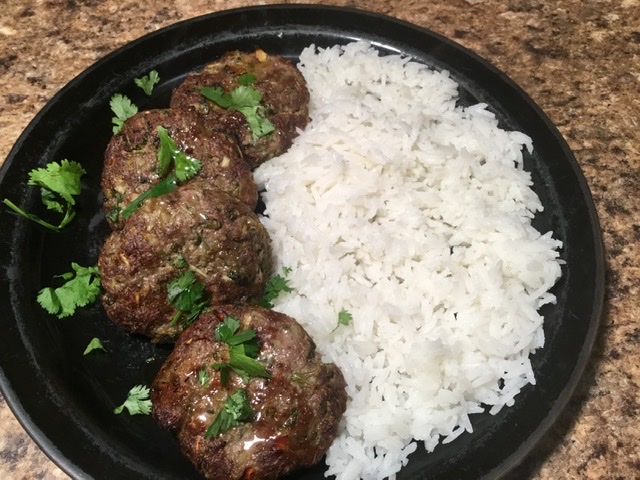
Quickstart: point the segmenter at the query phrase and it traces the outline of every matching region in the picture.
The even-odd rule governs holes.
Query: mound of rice
[[[271,236],[279,267],[291,267],[290,280],[296,292],[280,297],[275,308],[298,319],[311,334],[324,356],[342,369],[348,383],[349,402],[342,432],[327,455],[328,472],[341,480],[393,478],[416,448],[415,440],[423,440],[429,451],[471,429],[468,415],[512,405],[522,386],[536,383],[528,356],[545,343],[539,306],[556,300],[548,291],[561,274],[557,240],[532,228],[530,219],[543,207],[531,187],[531,177],[522,167],[522,148],[532,149],[531,140],[523,133],[504,131],[486,105],[457,106],[457,85],[446,72],[436,71],[401,56],[381,56],[370,44],[358,42],[326,49],[306,48],[299,64],[311,90],[310,124],[287,153],[266,163],[255,172],[256,181],[265,191],[266,216],[262,219]],[[353,315],[348,326],[337,322],[341,310]]]

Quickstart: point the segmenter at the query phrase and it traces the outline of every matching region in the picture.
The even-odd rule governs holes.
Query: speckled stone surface
[[[512,77],[537,102],[559,128],[577,157],[592,191],[600,218],[607,252],[607,285],[605,310],[593,356],[567,410],[525,462],[510,476],[515,479],[640,479],[640,301],[640,19],[640,0],[502,0],[395,0],[321,1],[321,3],[351,6],[389,14],[439,32],[478,53]],[[42,106],[73,77],[112,50],[144,34],[183,19],[233,7],[271,3],[236,0],[135,0],[4,0],[0,2],[0,160],[6,158],[15,140]],[[0,479],[57,479],[68,478],[36,446],[16,420],[0,396]]]

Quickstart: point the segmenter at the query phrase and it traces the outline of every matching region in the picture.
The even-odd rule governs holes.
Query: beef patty
[[[297,133],[297,128],[304,128],[309,121],[308,114],[309,94],[304,77],[292,63],[282,57],[269,55],[260,50],[250,53],[233,51],[226,54],[217,61],[208,64],[199,72],[192,73],[174,90],[170,105],[176,108],[193,108],[208,117],[212,117],[212,125],[235,136],[247,162],[254,167],[271,158],[285,152],[290,146]],[[272,133],[255,140],[244,115],[237,110],[223,108],[203,96],[200,91],[203,87],[219,87],[228,94],[241,85],[248,75],[254,79],[249,85],[261,93],[265,116],[276,127]]]
[[[243,158],[234,137],[208,125],[208,120],[194,111],[179,109],[157,109],[139,112],[125,121],[122,129],[112,137],[105,152],[105,160],[101,183],[102,190],[105,197],[104,207],[107,219],[111,226],[117,228],[122,226],[123,220],[117,215],[139,195],[161,180],[158,170],[157,154],[159,146],[158,126],[163,126],[182,152],[200,161],[202,166],[198,176],[205,179],[212,185],[236,197],[253,209],[257,202],[257,190],[250,168]]]
[[[343,375],[334,364],[323,363],[313,341],[297,321],[281,313],[256,306],[240,304],[214,307],[211,312],[202,315],[182,333],[174,349],[160,369],[151,387],[152,413],[156,421],[176,434],[182,450],[205,478],[215,480],[253,480],[276,479],[300,467],[311,466],[320,460],[336,437],[339,423],[345,410],[347,398]],[[219,364],[230,361],[229,345],[216,339],[216,329],[224,319],[234,317],[240,325],[238,333],[250,329],[255,331],[259,348],[256,359],[265,366],[271,378],[252,377],[245,383],[238,375],[231,373],[226,386],[222,385]],[[244,420],[226,431],[207,437],[207,431],[231,395],[244,390],[250,407]]]
[[[123,225],[122,229],[113,231],[107,238],[100,253],[98,263],[103,289],[102,303],[107,314],[114,323],[131,332],[149,336],[156,342],[173,341],[184,326],[182,321],[172,321],[179,311],[167,300],[168,284],[187,270],[193,273],[212,303],[221,303],[254,301],[262,296],[266,281],[272,272],[272,253],[268,234],[256,215],[248,206],[226,193],[211,187],[206,180],[196,179],[180,186],[173,192],[145,200]]]

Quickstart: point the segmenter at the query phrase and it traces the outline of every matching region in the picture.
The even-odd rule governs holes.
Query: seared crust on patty
[[[105,198],[104,206],[107,219],[113,228],[122,227],[123,219],[117,214],[129,205],[139,195],[162,180],[158,172],[157,152],[159,147],[158,127],[163,126],[182,152],[200,161],[203,166],[197,176],[206,179],[209,184],[236,197],[254,210],[257,203],[257,190],[250,168],[242,156],[234,137],[209,125],[207,119],[191,110],[175,109],[154,109],[140,112],[126,120],[121,131],[113,136],[105,152],[105,160],[101,183],[102,190]]]
[[[309,94],[304,77],[292,63],[282,57],[268,55],[260,49],[255,52],[248,53],[237,51],[229,52],[217,61],[207,64],[202,71],[190,74],[173,92],[170,105],[176,108],[191,108],[212,119],[212,123],[218,128],[234,135],[247,162],[254,167],[275,156],[283,153],[290,147],[298,129],[304,128],[309,121],[308,112]],[[241,85],[239,80],[246,75],[252,75],[256,80],[250,85],[261,93],[265,116],[275,126],[275,131],[254,141],[251,131],[243,114],[236,110],[222,108],[202,95],[200,89],[204,87],[221,87],[225,93],[229,93]]]
[[[272,272],[272,254],[269,236],[255,213],[238,199],[210,186],[206,180],[195,179],[162,196],[145,200],[123,225],[122,229],[114,231],[105,241],[98,262],[104,292],[102,302],[106,312],[113,322],[130,332],[147,335],[157,342],[172,342],[184,326],[179,322],[171,322],[177,311],[167,300],[167,284],[188,268],[204,286],[212,303],[250,302],[261,298],[266,281]]]
[[[251,480],[277,479],[297,468],[311,466],[320,460],[337,435],[338,426],[346,407],[345,381],[339,369],[333,364],[323,363],[313,341],[299,323],[287,315],[253,305],[227,305],[213,308],[212,312],[203,314],[184,331],[154,380],[151,390],[154,417],[162,426],[176,433],[181,449],[205,478],[215,480]],[[246,385],[238,375],[232,374],[226,387],[220,384],[220,371],[213,366],[229,360],[229,347],[215,338],[215,329],[227,316],[239,320],[241,330],[254,329],[259,345],[258,360],[266,366],[271,379],[252,377]],[[253,411],[252,420],[238,425],[214,437],[206,438],[205,433],[229,396],[239,388],[245,389]]]

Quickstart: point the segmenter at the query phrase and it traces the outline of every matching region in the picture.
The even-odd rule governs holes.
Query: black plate
[[[190,71],[228,50],[261,48],[293,59],[309,44],[325,46],[366,38],[384,52],[402,52],[439,69],[448,69],[459,84],[462,104],[487,102],[505,128],[522,131],[532,137],[536,151],[525,160],[545,209],[534,221],[541,233],[552,229],[564,243],[561,255],[567,264],[555,289],[558,304],[544,306],[546,346],[532,358],[538,386],[524,388],[513,407],[503,409],[496,417],[487,414],[472,416],[474,431],[428,454],[416,451],[397,479],[494,478],[519,463],[564,408],[584,369],[593,343],[603,302],[604,260],[598,221],[586,182],[570,150],[548,118],[517,85],[501,72],[471,52],[437,34],[391,18],[352,9],[315,6],[285,5],[231,10],[185,21],[148,35],[112,53],[74,79],[49,102],[22,134],[0,170],[1,199],[7,197],[31,211],[41,211],[38,191],[25,185],[30,169],[64,157],[82,163],[87,170],[78,218],[64,231],[56,234],[17,216],[3,206],[0,210],[1,263],[4,270],[0,292],[2,333],[0,337],[1,387],[10,407],[37,443],[60,467],[73,477],[160,479],[198,478],[192,467],[182,457],[172,437],[154,425],[152,418],[112,414],[134,384],[150,383],[167,350],[120,331],[107,320],[99,304],[81,311],[73,318],[58,320],[44,312],[35,301],[38,289],[52,284],[53,276],[68,271],[71,261],[93,266],[107,229],[100,207],[99,188],[103,150],[111,135],[109,100],[114,92],[124,92],[143,109],[167,105],[170,90]],[[149,101],[132,80],[149,72],[157,68],[163,81]],[[110,353],[82,357],[85,346],[94,335],[100,337]],[[323,479],[323,466],[291,476],[298,479]]]

